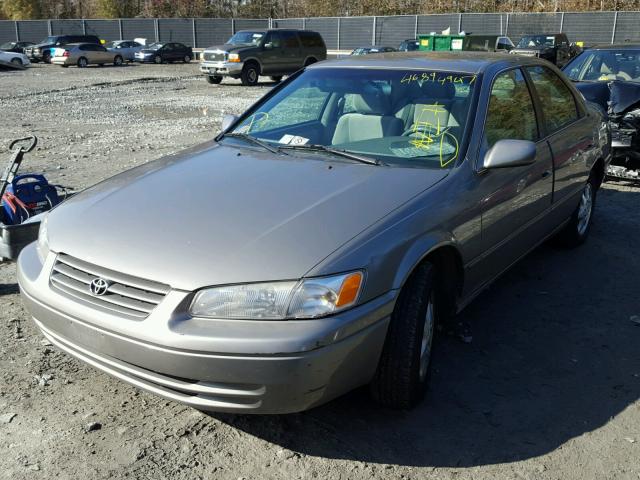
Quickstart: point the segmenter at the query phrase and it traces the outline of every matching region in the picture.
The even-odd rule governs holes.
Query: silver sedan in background
[[[452,318],[506,269],[552,235],[567,246],[579,246],[589,234],[596,196],[610,158],[610,132],[599,110],[587,103],[561,72],[546,61],[514,55],[416,52],[352,57],[310,65],[274,88],[239,118],[227,117],[216,140],[117,175],[63,202],[42,221],[38,241],[23,249],[18,261],[18,280],[26,307],[50,343],[95,367],[145,390],[204,410],[255,413],[285,413],[311,408],[361,385],[369,385],[375,401],[392,408],[410,408],[422,398],[427,384],[435,326]]]
[[[142,44],[132,40],[119,40],[111,42],[106,46],[109,51],[113,53],[121,55],[126,61],[131,62],[135,61],[135,54],[144,48],[146,48]]]
[[[70,44],[55,49],[51,59],[51,63],[65,67],[72,65],[76,65],[81,68],[86,67],[91,64],[103,65],[111,62],[115,66],[122,66],[125,60],[121,54],[112,52],[100,45],[88,43],[78,43],[76,44]]]

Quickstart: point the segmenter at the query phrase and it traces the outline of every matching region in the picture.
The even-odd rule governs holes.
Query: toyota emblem
[[[108,281],[102,278],[96,278],[91,281],[90,288],[91,293],[96,296],[101,296],[107,293],[108,289],[110,285]]]

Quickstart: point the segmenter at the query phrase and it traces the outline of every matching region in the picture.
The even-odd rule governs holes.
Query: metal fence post
[[[561,12],[560,27],[560,33],[563,33],[564,17],[564,13],[566,12]]]
[[[123,40],[123,29],[122,18],[118,19],[119,29],[119,34],[120,40]]]
[[[196,21],[194,17],[192,20],[192,29],[193,47],[196,48],[197,46],[196,25]]]
[[[302,29],[305,30],[306,30],[306,17],[303,17],[302,22]]]
[[[342,18],[338,17],[337,30],[337,50],[340,50],[340,43],[341,23],[341,19]]]
[[[618,12],[619,11],[615,11],[613,26],[612,31],[611,44],[613,44],[615,40],[615,36],[617,28]]]
[[[233,17],[231,20],[231,25],[232,35],[236,33],[235,30],[235,20]]]
[[[52,30],[52,24],[51,20],[49,20],[47,21],[48,29],[48,34],[49,36],[53,35]]]
[[[462,13],[459,13],[458,24],[458,35],[461,31],[462,27]]]
[[[509,22],[510,14],[508,13],[506,14],[505,27],[505,31],[504,35],[507,36],[509,35],[508,30],[509,26]]]
[[[19,34],[18,22],[16,21],[14,21],[14,28],[16,37],[16,41],[18,42],[20,41]]]
[[[86,27],[86,20],[84,19],[82,19],[82,23],[83,35],[86,35],[87,34]]]
[[[418,33],[418,15],[415,15],[414,35],[414,38],[417,39]]]
[[[159,36],[159,22],[157,18],[155,19],[154,20],[154,27],[156,39],[156,43],[160,41]]]
[[[377,17],[375,16],[373,17],[372,34],[372,42],[371,44],[372,46],[376,44],[376,29]]]

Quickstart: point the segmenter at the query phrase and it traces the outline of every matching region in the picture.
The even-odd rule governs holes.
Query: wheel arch
[[[254,63],[258,65],[258,68],[261,75],[262,75],[263,71],[262,65],[258,58],[254,57],[250,57],[245,60],[243,60],[244,65],[246,65],[250,63]]]

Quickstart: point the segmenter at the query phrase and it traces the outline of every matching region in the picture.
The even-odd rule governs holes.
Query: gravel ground
[[[424,403],[411,412],[386,412],[372,404],[361,390],[309,412],[284,416],[207,415],[142,392],[102,374],[56,350],[37,333],[19,298],[14,264],[0,263],[0,478],[14,480],[39,478],[76,479],[139,478],[206,479],[319,478],[346,479],[640,479],[640,296],[638,242],[640,235],[640,188],[608,183],[601,192],[590,240],[578,250],[567,251],[544,245],[521,262],[464,311],[461,317],[474,327],[473,343],[467,345],[446,337],[437,341],[430,393]],[[215,87],[206,84],[194,65],[130,66],[62,70],[53,66],[36,65],[25,72],[0,72],[0,156],[4,160],[9,139],[33,132],[41,138],[38,150],[24,164],[23,170],[46,171],[52,181],[81,189],[134,165],[209,139],[218,129],[222,112],[238,113],[271,87],[243,88],[234,80]]]

